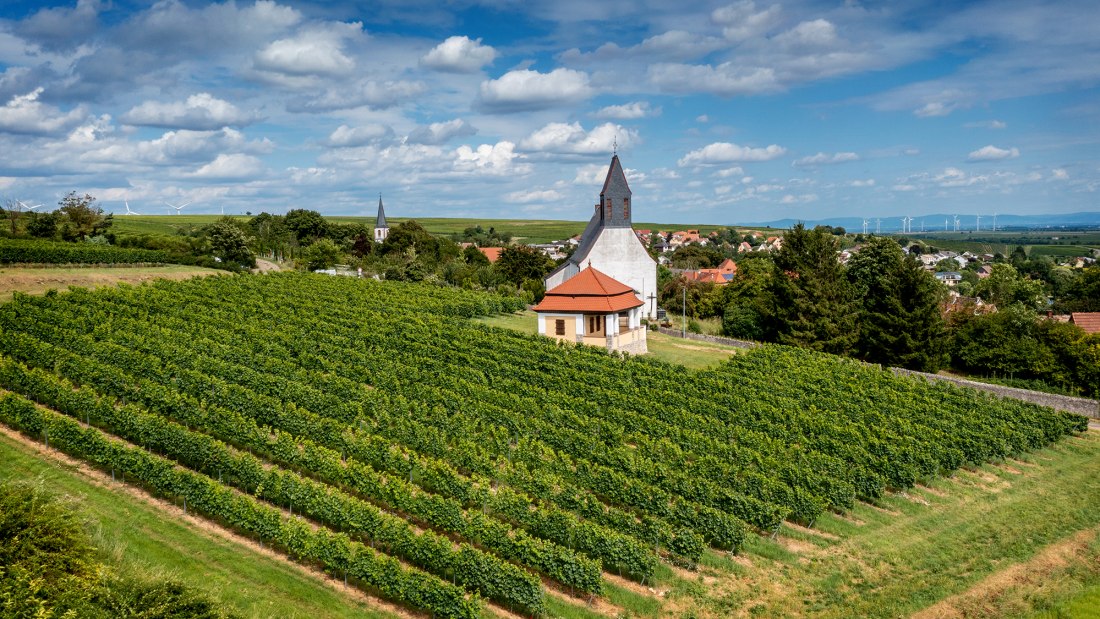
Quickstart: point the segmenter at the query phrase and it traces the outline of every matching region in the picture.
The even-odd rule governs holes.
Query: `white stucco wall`
[[[649,300],[650,295],[656,295],[656,264],[642,245],[633,229],[628,227],[618,228],[605,227],[600,232],[587,255],[581,256],[578,265],[582,269],[590,265],[609,276],[633,288],[644,303],[644,314],[651,316],[656,314],[656,300]],[[572,269],[566,269],[561,275],[571,271],[567,277],[562,277],[562,282],[578,272]]]

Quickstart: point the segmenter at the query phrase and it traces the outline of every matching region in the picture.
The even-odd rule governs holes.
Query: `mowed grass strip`
[[[776,539],[755,537],[738,557],[708,552],[697,576],[669,580],[669,595],[661,616],[690,612],[700,617],[901,617],[927,610],[926,617],[982,617],[1025,616],[1047,610],[1054,617],[1066,616],[1096,598],[1100,570],[1100,433],[1092,431],[1016,460],[985,465],[882,500],[879,505],[858,504],[848,516],[829,515],[818,522],[815,533],[784,527]]]
[[[0,267],[0,303],[11,300],[15,292],[30,294],[43,294],[50,290],[66,291],[70,285],[92,289],[102,286],[115,285],[121,283],[136,284],[157,279],[187,279],[191,277],[223,274],[227,272],[207,268],[179,265],[167,265],[155,267],[16,267],[7,266]]]
[[[94,542],[104,555],[104,560],[124,573],[143,575],[155,574],[171,577],[203,591],[243,617],[256,618],[279,617],[308,619],[365,617],[378,618],[390,616],[340,593],[316,578],[311,578],[295,567],[276,560],[171,516],[122,492],[98,485],[78,470],[63,464],[41,458],[24,445],[5,435],[0,435],[0,479],[38,479],[53,492],[78,498],[80,513],[90,522]]]

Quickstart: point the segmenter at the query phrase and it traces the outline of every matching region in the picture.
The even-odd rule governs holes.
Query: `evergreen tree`
[[[925,371],[937,371],[946,361],[945,327],[940,310],[941,288],[930,274],[922,269],[919,263],[888,238],[875,237],[852,259],[846,272],[860,305],[859,315],[860,331],[854,353],[863,360],[888,366],[899,366]]]
[[[857,307],[852,294],[852,290],[837,259],[839,248],[837,238],[821,230],[808,230],[800,223],[785,234],[782,249],[775,255],[776,273],[770,282],[771,302],[768,320],[780,343],[799,346],[833,354],[849,354],[858,339]]]

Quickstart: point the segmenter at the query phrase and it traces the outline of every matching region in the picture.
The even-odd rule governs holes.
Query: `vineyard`
[[[548,594],[586,600],[603,595],[610,577],[651,584],[666,564],[690,570],[710,552],[736,552],[758,535],[774,535],[785,521],[813,527],[818,518],[969,466],[1034,450],[1086,429],[1086,419],[939,383],[904,378],[850,361],[789,348],[764,347],[698,372],[644,358],[623,358],[477,324],[470,317],[517,310],[517,300],[441,287],[279,273],[260,277],[223,277],[39,297],[19,295],[0,312],[0,422],[138,485],[370,593],[439,617],[478,617],[486,604],[525,615],[546,615]]]
[[[173,257],[169,252],[127,248],[89,243],[70,243],[39,240],[11,239],[0,239],[0,264],[133,264],[142,263],[149,264],[173,262]]]

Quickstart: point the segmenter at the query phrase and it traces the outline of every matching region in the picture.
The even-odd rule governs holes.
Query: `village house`
[[[943,283],[949,287],[954,287],[963,280],[962,274],[958,272],[937,272],[934,276],[937,280]]]
[[[686,270],[681,273],[685,278],[691,281],[704,282],[709,282],[718,285],[724,285],[732,281],[737,272],[737,264],[731,259],[727,258],[716,268],[708,269]]]
[[[620,351],[635,354],[647,353],[646,330],[641,323],[644,304],[630,287],[589,266],[574,276],[547,292],[542,301],[532,309],[538,314],[538,334],[564,341],[605,347],[609,351]]]
[[[1075,312],[1070,314],[1069,322],[1076,325],[1082,329],[1087,333],[1092,334],[1100,333],[1100,312]]]

